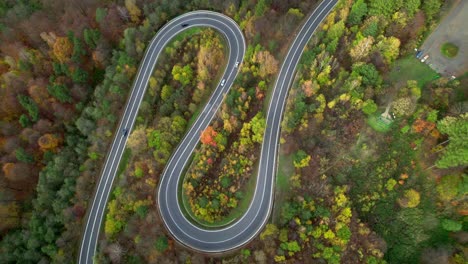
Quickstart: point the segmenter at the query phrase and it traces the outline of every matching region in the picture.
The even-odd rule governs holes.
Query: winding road
[[[183,176],[182,172],[192,153],[198,144],[201,132],[210,124],[236,76],[245,52],[245,40],[239,27],[232,19],[219,13],[208,11],[198,11],[190,12],[175,18],[162,27],[151,41],[147,49],[140,66],[122,118],[106,159],[91,208],[88,213],[79,254],[79,263],[92,263],[96,248],[106,205],[127,140],[127,134],[132,128],[158,57],[168,42],[180,32],[188,28],[198,26],[211,27],[223,34],[227,41],[229,50],[228,62],[220,82],[204,108],[171,157],[164,170],[157,194],[158,207],[165,226],[174,238],[187,247],[207,253],[223,252],[238,248],[252,240],[262,229],[268,220],[273,204],[274,185],[276,169],[276,158],[279,144],[280,126],[288,91],[294,77],[295,70],[305,45],[321,22],[336,4],[338,0],[324,0],[306,21],[297,35],[282,64],[272,95],[267,115],[267,123],[262,146],[256,188],[250,205],[242,217],[226,227],[215,230],[203,229],[191,223],[182,213],[177,190]]]

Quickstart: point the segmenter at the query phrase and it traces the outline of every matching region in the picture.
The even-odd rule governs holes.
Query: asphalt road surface
[[[184,245],[193,249],[208,253],[223,252],[235,249],[249,242],[262,230],[268,219],[272,208],[276,166],[276,157],[278,150],[281,120],[288,91],[294,76],[295,69],[305,46],[315,30],[337,2],[337,0],[324,0],[307,20],[296,37],[283,63],[275,85],[267,115],[267,124],[263,141],[256,187],[251,203],[243,216],[228,226],[217,230],[203,229],[191,223],[183,214],[177,196],[178,187],[183,177],[183,169],[199,141],[201,132],[208,126],[222,102],[224,96],[229,90],[238,71],[237,63],[241,64],[245,51],[245,41],[239,26],[230,18],[218,13],[207,11],[197,11],[184,14],[170,21],[158,32],[149,45],[139,69],[123,116],[105,163],[95,196],[86,223],[79,256],[79,263],[92,263],[107,202],[127,138],[125,131],[131,131],[147,86],[159,55],[167,43],[181,31],[194,26],[206,26],[218,30],[227,40],[229,47],[228,63],[221,79],[225,81],[224,85],[218,84],[209,101],[179,145],[171,157],[163,173],[157,195],[158,206],[163,222],[173,237]]]

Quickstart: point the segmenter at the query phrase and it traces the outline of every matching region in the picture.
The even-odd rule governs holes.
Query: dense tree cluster
[[[387,76],[390,70],[395,71],[394,62],[414,48],[420,35],[435,22],[433,16],[423,13],[430,1],[357,1],[341,1],[321,27],[328,32],[318,32],[304,52],[301,62],[298,80],[291,90],[283,123],[283,158],[283,166],[290,165],[287,176],[290,189],[301,190],[294,193],[310,194],[315,201],[324,201],[323,208],[334,208],[330,201],[339,197],[329,191],[345,187],[352,216],[348,231],[353,243],[362,234],[373,234],[376,250],[366,251],[377,254],[352,254],[342,245],[328,249],[322,241],[310,245],[301,237],[299,245],[304,252],[329,263],[340,263],[340,256],[346,256],[346,261],[360,263],[379,263],[384,260],[393,263],[417,262],[425,252],[434,252],[440,247],[451,248],[445,253],[461,259],[460,244],[449,239],[449,233],[462,230],[460,223],[466,209],[466,203],[460,201],[460,187],[464,180],[460,174],[443,176],[441,183],[426,170],[428,164],[437,161],[435,153],[443,151],[436,165],[443,168],[467,166],[462,149],[468,148],[459,141],[466,133],[464,115],[452,116],[460,110],[450,104],[456,102],[453,91],[459,89],[457,81],[447,82],[445,78],[429,83],[424,90],[422,82],[409,79],[395,83]],[[397,116],[386,135],[369,130],[363,121],[383,112],[385,106]],[[273,233],[268,226],[265,232],[276,236],[274,257],[277,262],[301,259],[297,252],[288,250],[288,241],[281,237],[281,225]],[[286,202],[281,210],[283,219],[298,197],[282,193]],[[289,216],[288,221],[281,223],[286,232],[303,220],[299,212],[299,220]],[[324,229],[323,239],[333,239],[339,236],[336,229],[333,234]],[[301,168],[300,163],[308,156],[312,157],[308,162],[310,167]],[[413,25],[407,34],[401,34],[401,27]],[[317,207],[311,212],[314,216],[320,214],[323,209]],[[366,227],[367,231],[358,231],[358,224]],[[321,221],[328,225],[336,222],[326,219]],[[452,115],[439,121],[442,113]],[[432,192],[437,184],[438,197]],[[316,230],[319,241],[322,234]],[[441,138],[440,132],[449,136]],[[355,250],[359,245],[352,244]],[[342,29],[342,23],[348,26]],[[390,104],[388,98],[393,98]]]

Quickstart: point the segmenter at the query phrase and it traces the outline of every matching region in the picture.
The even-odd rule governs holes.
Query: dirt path
[[[439,73],[445,76],[460,76],[468,70],[468,32],[466,20],[468,16],[468,1],[464,0],[455,2],[450,11],[443,19],[440,24],[422,45],[421,49],[423,52],[425,57],[426,53],[429,57],[426,62],[432,68]],[[454,58],[450,59],[441,54],[441,46],[447,42],[451,42],[459,47],[458,55]]]

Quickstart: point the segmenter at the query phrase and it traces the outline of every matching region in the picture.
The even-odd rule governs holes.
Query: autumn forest
[[[467,74],[452,78],[439,74],[415,58],[415,52],[442,20],[456,0],[340,0],[315,33],[303,53],[289,92],[282,123],[273,212],[262,233],[242,249],[217,256],[201,254],[179,245],[166,230],[158,213],[155,195],[161,175],[174,150],[199,114],[219,81],[227,61],[227,42],[220,33],[212,29],[197,27],[183,31],[167,45],[157,63],[120,162],[102,226],[94,263],[466,263],[468,259],[467,238],[468,226],[468,153]],[[0,0],[0,263],[76,263],[86,214],[92,201],[101,170],[147,44],[167,21],[188,11],[202,9],[220,12],[234,19],[240,26],[246,39],[246,53],[235,81],[212,122],[200,135],[200,142],[184,171],[184,179],[178,191],[186,216],[194,223],[210,228],[223,227],[239,218],[249,205],[255,186],[261,145],[266,124],[265,117],[273,86],[285,55],[297,31],[320,1],[280,0],[132,0],[102,1]],[[405,65],[422,67],[417,74],[405,70]]]

